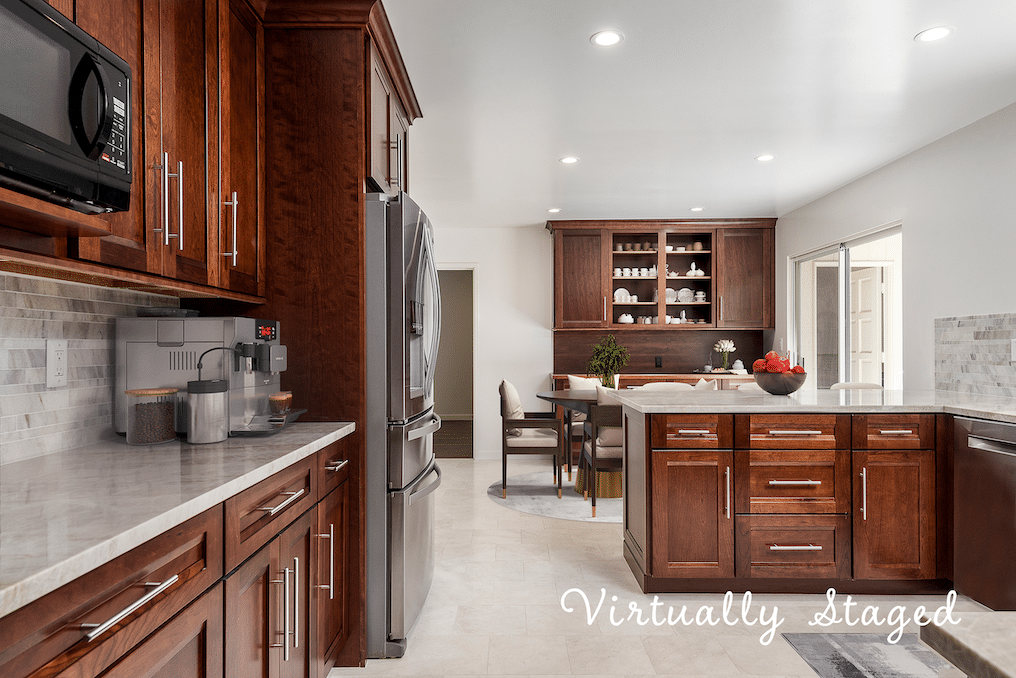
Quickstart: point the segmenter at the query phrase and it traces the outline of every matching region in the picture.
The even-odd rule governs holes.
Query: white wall
[[[550,233],[541,225],[507,228],[435,228],[435,250],[438,268],[474,268],[475,317],[474,374],[474,457],[478,459],[500,459],[501,453],[499,395],[498,386],[503,378],[517,386],[525,411],[550,410],[549,404],[536,398],[535,392],[549,390],[553,358],[552,326],[553,318],[553,273],[552,240]]]
[[[1016,297],[1012,290],[1016,260],[1016,103],[910,154],[778,219],[776,233],[777,279],[777,344],[789,336],[788,320],[791,301],[788,295],[791,274],[789,258],[820,246],[838,242],[860,233],[901,219],[903,226],[903,312],[904,388],[934,388],[934,318],[1001,313],[1016,311]]]

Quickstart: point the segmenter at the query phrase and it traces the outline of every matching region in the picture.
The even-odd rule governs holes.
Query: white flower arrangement
[[[736,348],[732,340],[725,339],[723,340],[719,340],[714,346],[714,351],[722,354],[735,352]]]

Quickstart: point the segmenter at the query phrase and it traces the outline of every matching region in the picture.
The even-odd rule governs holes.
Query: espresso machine
[[[127,390],[172,387],[180,388],[176,409],[176,431],[185,434],[188,428],[187,387],[189,381],[219,379],[228,381],[229,436],[273,434],[300,412],[281,417],[272,413],[268,397],[280,390],[280,373],[287,369],[287,351],[280,341],[279,322],[243,317],[121,317],[116,319],[114,409],[114,430],[125,433],[127,424]]]

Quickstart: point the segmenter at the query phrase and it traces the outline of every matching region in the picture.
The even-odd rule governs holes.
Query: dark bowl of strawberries
[[[770,351],[765,357],[755,361],[753,365],[753,373],[756,383],[764,390],[773,395],[789,395],[802,387],[806,380],[807,375],[801,365],[791,366],[789,359],[779,356],[775,351]]]

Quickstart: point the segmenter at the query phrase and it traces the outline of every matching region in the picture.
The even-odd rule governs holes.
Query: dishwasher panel
[[[995,610],[1016,610],[1016,425],[957,417],[955,422],[954,497],[954,584],[957,591]]]

